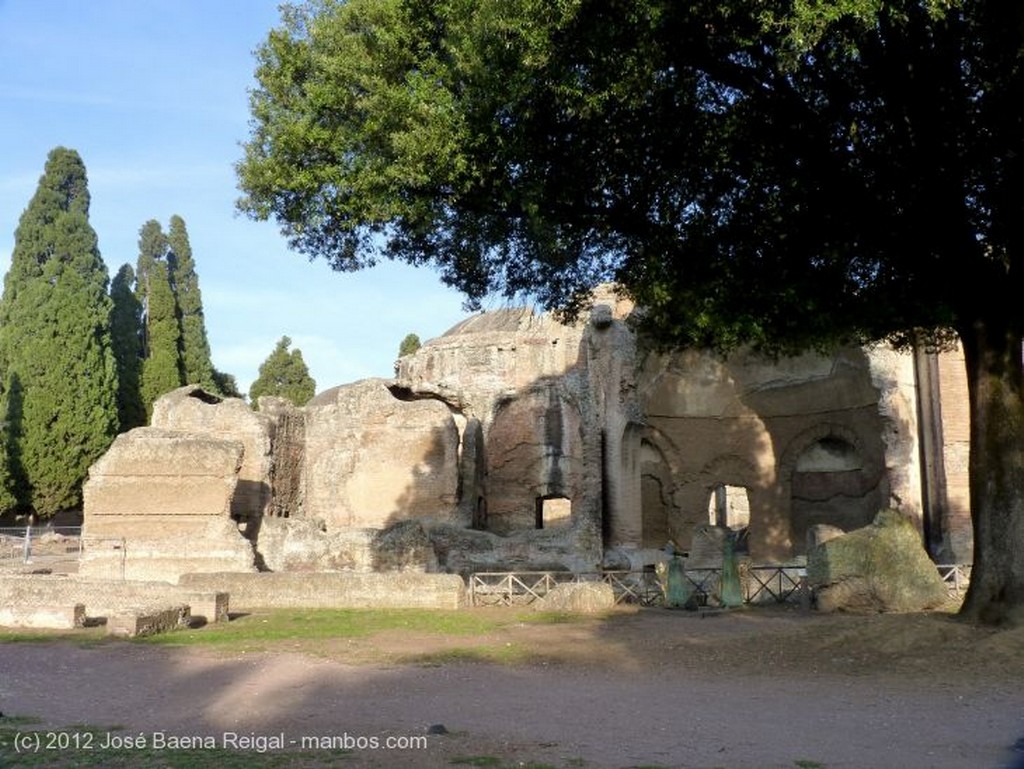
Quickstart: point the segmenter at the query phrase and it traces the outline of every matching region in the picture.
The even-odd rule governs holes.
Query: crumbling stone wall
[[[117,579],[158,580],[173,581],[179,574],[190,571],[254,571],[253,544],[244,538],[230,515],[244,448],[239,441],[144,426],[118,436],[107,453],[91,466],[84,489],[83,556],[78,570],[84,575]]]
[[[283,398],[264,396],[259,399],[258,408],[260,413],[270,417],[274,426],[272,437],[270,485],[270,499],[264,515],[275,517],[302,517],[304,493],[303,484],[303,471],[305,459],[305,411]]]
[[[182,388],[157,402],[153,424],[184,434],[213,436],[242,445],[237,487],[230,508],[255,544],[259,568],[276,571],[349,570],[446,570],[638,568],[661,560],[666,543],[686,552],[694,531],[711,524],[746,525],[745,543],[754,561],[782,562],[805,553],[807,531],[824,524],[853,530],[870,522],[878,510],[893,504],[922,530],[928,509],[921,482],[922,429],[918,422],[920,369],[913,357],[881,346],[771,360],[743,350],[725,357],[701,350],[661,354],[643,348],[629,325],[630,304],[604,291],[589,312],[571,325],[521,308],[476,315],[397,362],[395,380],[367,380],[326,390],[302,409],[264,398],[257,414],[240,401],[222,401],[193,388]],[[947,503],[959,500],[958,450],[965,444],[956,383],[939,365],[934,398],[953,419],[938,443],[954,482],[945,487]],[[944,542],[955,542],[965,517],[948,513],[942,520]],[[731,494],[731,506],[745,511],[736,521],[718,511],[713,499]]]
[[[548,314],[537,315],[526,309],[509,309],[471,317],[440,338],[428,341],[416,354],[399,360],[394,388],[410,399],[433,398],[445,403],[479,433],[462,432],[460,462],[474,470],[462,487],[462,505],[474,527],[500,536],[496,539],[469,535],[466,557],[455,552],[451,530],[433,533],[449,567],[461,571],[473,565],[500,569],[502,564],[515,564],[517,568],[599,568],[602,556],[603,436],[607,431],[601,420],[619,417],[621,398],[630,396],[620,377],[631,375],[632,366],[608,340],[632,338],[622,327],[618,300],[603,304],[574,324],[562,324]],[[602,389],[600,395],[614,401],[613,409],[595,399],[595,381]],[[618,333],[607,331],[614,323]]]
[[[448,407],[434,400],[401,401],[390,392],[384,380],[366,380],[350,385],[334,388],[318,395],[306,406],[303,517],[321,522],[328,531],[350,528],[383,528],[404,519],[453,520],[457,509],[459,472],[458,465],[459,435]]]
[[[831,523],[849,529],[866,525],[890,499],[883,432],[909,428],[886,420],[879,410],[879,391],[873,381],[871,363],[863,349],[847,349],[830,356],[808,355],[774,361],[743,351],[724,357],[701,351],[687,351],[668,356],[649,356],[641,370],[639,389],[646,422],[644,431],[633,431],[628,438],[641,456],[646,442],[649,465],[665,464],[659,476],[664,509],[657,515],[644,515],[652,502],[642,494],[636,500],[636,520],[654,521],[661,517],[672,541],[683,551],[689,548],[689,535],[697,524],[709,522],[709,498],[719,484],[746,489],[750,507],[749,546],[753,560],[782,562],[805,551],[806,529],[817,523]]]
[[[272,510],[274,505],[271,491],[274,477],[275,436],[277,421],[274,416],[253,410],[241,399],[221,399],[206,392],[196,385],[188,385],[163,396],[154,403],[151,425],[156,428],[240,441],[244,450],[231,512],[236,520],[257,520]]]

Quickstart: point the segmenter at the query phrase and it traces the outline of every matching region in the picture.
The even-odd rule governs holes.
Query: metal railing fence
[[[577,573],[554,571],[501,572],[481,572],[470,574],[468,584],[470,606],[526,606],[543,597],[556,585],[575,582],[604,582],[612,587],[616,604],[631,604],[643,606],[663,605],[665,596],[663,581],[655,571],[612,571]],[[806,567],[801,564],[743,565],[740,570],[742,592],[745,604],[775,604],[790,603],[809,605],[811,597],[807,582]],[[684,573],[700,603],[716,592],[721,578],[721,567],[686,569]],[[962,597],[970,581],[971,564],[942,564],[936,566],[952,597]]]
[[[43,526],[26,526],[22,527],[0,527],[0,562],[27,564],[58,560],[76,560],[81,556],[82,550],[81,527]]]

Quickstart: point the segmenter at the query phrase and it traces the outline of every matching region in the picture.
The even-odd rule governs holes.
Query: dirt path
[[[314,648],[242,654],[109,642],[88,647],[62,642],[0,645],[0,708],[7,714],[35,715],[56,727],[83,723],[174,735],[205,734],[284,735],[287,740],[324,736],[377,737],[423,735],[432,724],[443,724],[450,734],[430,736],[426,750],[359,750],[346,766],[393,767],[450,767],[466,757],[497,756],[510,765],[531,761],[558,767],[611,768],[645,766],[730,769],[817,766],[838,769],[893,767],[968,769],[1008,766],[1012,746],[1024,733],[1024,630],[993,634],[936,617],[824,618],[796,613],[753,612],[705,619],[678,613],[654,611],[577,624],[515,626],[473,642],[530,648],[529,660],[510,665],[470,662],[419,664],[388,662],[449,649],[455,641],[425,636],[386,634],[356,642],[333,642]]]

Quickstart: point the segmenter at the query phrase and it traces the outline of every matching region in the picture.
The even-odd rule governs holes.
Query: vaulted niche
[[[879,472],[868,467],[861,452],[850,437],[833,432],[810,442],[797,456],[791,480],[791,535],[795,554],[806,553],[806,538],[808,529],[815,524],[828,524],[849,531],[870,524],[883,502],[879,484]]]
[[[671,474],[665,457],[655,444],[644,439],[640,446],[642,546],[648,548],[662,548],[670,538],[669,522],[670,497],[672,486]]]

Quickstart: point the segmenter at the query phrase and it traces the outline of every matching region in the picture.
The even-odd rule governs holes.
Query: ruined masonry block
[[[219,476],[236,474],[240,466],[243,448],[241,442],[209,436],[143,426],[119,435],[109,451],[90,468],[90,476],[172,476]]]
[[[461,577],[453,574],[390,573],[312,572],[306,573],[265,572],[249,574],[229,573],[183,573],[178,582],[179,586],[190,589],[224,591],[230,593],[233,609],[244,611],[259,608],[322,608],[327,609],[350,608],[415,608],[456,609],[465,606],[467,588]]]
[[[185,571],[256,570],[252,543],[243,536],[231,515],[244,449],[242,441],[153,428],[138,428],[118,437],[106,455],[92,465],[84,491],[84,553],[78,573],[91,577],[172,581]]]
[[[116,614],[108,618],[107,625],[107,634],[122,637],[135,637],[152,635],[169,631],[188,626],[190,622],[190,607],[186,605],[181,605],[165,608],[150,608],[138,609]]]
[[[230,500],[235,487],[235,479],[231,477],[157,477],[136,476],[132,477],[106,477],[100,482],[90,484],[86,501],[92,515],[142,515],[147,516],[159,515],[228,516],[230,511]]]
[[[197,593],[187,593],[183,596],[189,603],[191,618],[201,618],[208,623],[229,621],[229,594],[225,592],[213,592]]]

